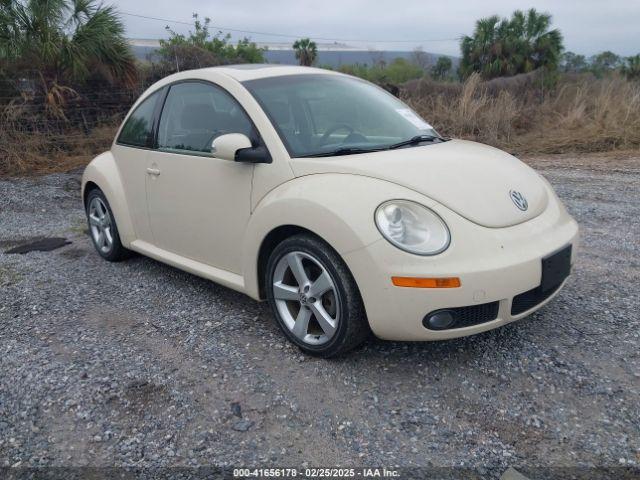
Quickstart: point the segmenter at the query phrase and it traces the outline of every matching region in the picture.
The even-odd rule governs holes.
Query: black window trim
[[[162,111],[164,107],[171,85],[166,85],[162,88],[162,92],[158,102],[157,103],[154,110],[152,128],[151,142],[150,149],[153,150],[157,150],[158,134],[160,120]]]
[[[159,88],[148,95],[140,104],[136,109],[147,99],[159,92],[162,92],[156,101],[152,119],[152,133],[147,142],[147,146],[131,145],[120,141],[120,133],[116,142],[117,145],[144,150],[161,151],[164,153],[175,155],[185,155],[202,157],[204,155],[186,150],[180,153],[166,150],[160,150],[158,144],[159,124],[170,89],[175,85],[186,83],[200,83],[208,85],[218,89],[225,93],[237,104],[248,119],[252,128],[252,134],[250,138],[253,147],[264,147],[270,155],[270,153],[255,123],[244,107],[232,93],[220,85],[210,80],[193,78],[191,79],[183,79],[172,82]],[[128,115],[125,123],[132,116]],[[135,113],[135,110],[130,113]]]

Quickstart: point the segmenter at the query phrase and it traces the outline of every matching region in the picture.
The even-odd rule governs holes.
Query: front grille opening
[[[470,306],[441,309],[431,312],[424,317],[423,322],[424,327],[431,330],[437,330],[439,329],[430,327],[429,320],[432,316],[440,312],[449,312],[453,317],[453,323],[445,329],[448,330],[462,328],[476,325],[488,322],[497,319],[499,308],[499,301],[493,302]]]
[[[547,299],[559,289],[562,283],[544,292],[540,286],[520,294],[514,297],[512,303],[511,312],[511,316],[520,314],[533,308]]]

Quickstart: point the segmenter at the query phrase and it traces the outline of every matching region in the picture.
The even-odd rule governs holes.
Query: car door
[[[255,128],[244,110],[230,94],[221,88],[208,82],[188,81],[170,86],[159,121],[157,135],[157,149],[148,153],[146,183],[148,215],[155,246],[181,256],[234,273],[241,273],[241,251],[242,239],[250,214],[250,202],[254,165],[215,158],[211,152],[212,141],[220,135],[228,133],[242,133],[253,139],[258,136]]]
[[[148,242],[153,241],[148,219],[145,181],[147,162],[147,157],[153,145],[153,120],[162,99],[162,91],[156,91],[140,102],[128,117],[123,126],[114,145],[111,150],[121,177],[126,200],[134,227],[136,238]]]

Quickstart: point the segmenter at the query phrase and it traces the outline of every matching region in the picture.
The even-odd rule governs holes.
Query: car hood
[[[392,182],[418,192],[440,203],[476,224],[494,228],[512,226],[534,218],[545,210],[548,200],[547,190],[537,173],[513,156],[492,147],[468,141],[453,140],[442,143],[385,151],[336,157],[296,158],[291,161],[295,176],[325,173],[341,173],[367,176]],[[526,210],[521,210],[512,199],[511,192],[520,192],[528,204]]]

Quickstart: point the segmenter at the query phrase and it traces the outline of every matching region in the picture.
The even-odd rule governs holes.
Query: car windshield
[[[331,74],[303,74],[297,75],[272,77],[242,82],[257,100],[271,120],[292,157],[329,156],[351,154],[417,145],[423,142],[438,142],[442,140],[431,126],[405,104],[389,93],[370,83],[347,76]]]

